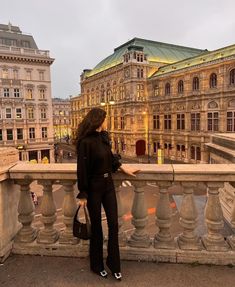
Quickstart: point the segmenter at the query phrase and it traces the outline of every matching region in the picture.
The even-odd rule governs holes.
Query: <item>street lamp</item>
[[[148,163],[150,163],[150,146],[149,131],[149,115],[147,111],[144,111],[143,114],[146,115],[147,121],[146,119],[147,125],[146,123],[147,130],[146,134],[147,132],[147,155]]]

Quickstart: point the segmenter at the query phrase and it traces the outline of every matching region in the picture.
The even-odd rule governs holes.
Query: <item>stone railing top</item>
[[[123,166],[130,166],[140,170],[134,178],[121,172],[114,173],[113,178],[116,180],[147,181],[195,181],[199,182],[201,181],[235,182],[235,164],[178,164],[174,165],[168,164],[159,165],[155,164],[123,164]],[[20,163],[9,169],[10,178],[17,179],[31,178],[33,180],[41,179],[50,180],[76,180],[76,164],[38,164]]]

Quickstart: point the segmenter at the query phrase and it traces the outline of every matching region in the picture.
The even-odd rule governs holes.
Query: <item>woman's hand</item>
[[[136,177],[136,174],[134,174],[140,171],[140,170],[135,168],[126,166],[126,167],[121,166],[120,169],[122,171],[128,175],[135,177]]]
[[[77,206],[86,207],[87,205],[87,199],[78,199],[77,204],[79,205]]]

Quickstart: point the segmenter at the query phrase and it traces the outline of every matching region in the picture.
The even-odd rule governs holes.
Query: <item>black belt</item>
[[[102,174],[96,174],[92,175],[92,177],[99,178],[107,178],[111,176],[111,173],[106,173]]]

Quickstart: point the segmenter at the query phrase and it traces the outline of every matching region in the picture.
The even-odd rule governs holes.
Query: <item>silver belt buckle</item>
[[[105,173],[104,176],[104,178],[107,178],[108,177],[108,173]]]

